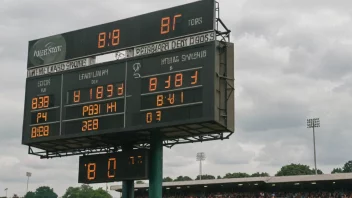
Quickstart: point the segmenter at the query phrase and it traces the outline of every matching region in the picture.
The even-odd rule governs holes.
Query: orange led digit
[[[120,29],[114,29],[112,35],[112,45],[115,46],[119,44],[120,38]]]
[[[124,84],[122,83],[118,85],[118,96],[123,95],[124,91]]]
[[[170,88],[171,78],[170,74],[168,77],[168,78],[169,79],[164,82],[168,85],[165,86],[166,89]]]
[[[178,15],[174,15],[173,20],[173,30],[175,30],[176,20],[176,18],[183,16],[180,14],[176,14]]]
[[[43,105],[45,108],[49,107],[49,96],[44,96],[43,99]]]
[[[96,173],[95,174],[96,168],[96,163],[88,163],[87,172],[87,178],[88,180],[92,180],[95,179]]]
[[[156,111],[156,119],[157,121],[161,121],[161,111]]]
[[[45,136],[49,136],[49,125],[45,125],[43,128],[43,135]]]
[[[163,17],[161,20],[161,28],[160,33],[163,34],[167,34],[169,32],[170,26],[170,17]],[[166,26],[166,30],[165,28]]]
[[[80,90],[76,90],[75,92],[74,90],[74,102],[77,103],[75,102],[80,102]]]
[[[42,135],[43,137],[43,127],[41,126],[40,125],[37,129],[37,136],[41,137]]]
[[[98,86],[96,89],[96,99],[102,99],[103,95],[103,86]]]
[[[39,97],[38,100],[38,108],[43,108],[44,107],[43,103],[44,105],[44,101],[43,97]]]
[[[108,170],[107,172],[108,178],[111,178],[115,177],[116,165],[116,158],[109,158],[108,161]],[[112,171],[113,169],[112,173],[113,172],[111,175],[110,171],[111,173],[110,169],[111,171],[111,163],[113,163],[113,167]]]
[[[146,121],[147,123],[151,123],[152,121],[152,114],[153,113],[149,112],[146,114]]]
[[[130,158],[130,164],[132,164],[133,166],[134,162],[134,157],[133,156],[128,158]]]
[[[101,32],[100,34],[99,32],[98,41],[98,48],[104,48],[105,46],[106,33],[105,32]]]
[[[182,85],[183,76],[182,73],[179,73],[175,75],[175,87],[181,87]]]
[[[141,156],[137,156],[138,160],[137,162],[138,164],[142,164],[143,162],[141,158],[143,157]]]
[[[116,106],[117,108],[116,101],[108,103],[106,105],[106,113],[112,112],[116,112]]]
[[[181,103],[183,103],[183,101],[184,95],[182,90],[181,94],[180,98],[181,96]]]
[[[99,126],[99,120],[97,119],[93,119],[91,120],[86,120],[82,121],[82,129],[81,127],[82,132],[96,130],[98,130]]]
[[[192,84],[196,84],[198,80],[198,71],[196,70],[194,75],[193,75],[190,77],[194,80],[190,83]]]
[[[163,95],[157,95],[157,104],[156,102],[157,106],[162,106],[163,104]]]
[[[107,97],[112,97],[113,95],[113,86],[114,85],[110,84],[108,85],[107,86],[107,93],[108,91]]]
[[[174,104],[174,93],[170,94],[170,92],[168,97],[167,101],[168,100],[170,104]]]
[[[155,91],[157,87],[157,78],[155,77],[151,78],[149,80],[149,91]]]
[[[31,138],[35,138],[36,136],[36,127],[32,127],[31,132]]]
[[[38,107],[37,103],[38,99],[35,97],[36,98],[32,98],[32,110],[39,108]]]

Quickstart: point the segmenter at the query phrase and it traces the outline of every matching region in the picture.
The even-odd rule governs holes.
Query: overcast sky
[[[231,38],[235,45],[235,67],[236,89],[235,96],[236,132],[229,140],[176,146],[171,149],[164,148],[164,176],[176,177],[182,174],[195,178],[198,172],[198,165],[195,158],[197,152],[204,151],[207,156],[202,173],[222,176],[228,172],[268,172],[273,176],[281,166],[291,163],[301,163],[313,166],[313,155],[312,132],[306,128],[306,119],[312,117],[320,117],[322,127],[316,130],[317,158],[318,168],[329,174],[334,167],[340,167],[347,161],[352,159],[351,153],[352,101],[352,26],[351,15],[352,2],[348,0],[219,0],[222,19],[232,31]],[[163,1],[159,0],[102,1],[84,0],[76,1],[62,0],[58,1],[38,0],[0,0],[0,57],[2,70],[0,92],[0,196],[4,193],[3,189],[8,188],[8,195],[15,193],[22,195],[26,192],[26,171],[33,172],[30,181],[29,190],[33,190],[42,185],[50,185],[61,197],[69,186],[78,186],[78,156],[57,159],[43,160],[27,154],[27,147],[21,144],[22,121],[28,40],[34,39],[91,26],[190,2],[186,0]]]

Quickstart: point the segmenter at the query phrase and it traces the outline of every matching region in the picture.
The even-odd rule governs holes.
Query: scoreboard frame
[[[143,147],[148,148],[150,141],[150,134],[159,130],[163,133],[164,145],[170,147],[177,144],[198,142],[227,139],[231,136],[234,131],[234,82],[234,69],[233,71],[234,60],[233,56],[234,52],[233,44],[228,42],[230,32],[223,24],[220,19],[215,17],[215,3],[214,8],[213,30],[206,32],[198,32],[198,34],[188,34],[180,37],[172,36],[162,42],[172,42],[178,39],[181,40],[187,37],[210,33],[214,33],[216,37],[220,36],[223,40],[219,41],[215,39],[211,41],[193,45],[173,49],[166,51],[157,51],[150,54],[128,57],[124,60],[117,60],[104,63],[89,65],[82,67],[71,67],[72,71],[59,70],[55,72],[42,75],[48,77],[60,74],[64,75],[71,73],[105,67],[106,65],[130,62],[137,60],[169,55],[175,53],[203,47],[209,45],[213,45],[214,53],[208,55],[213,57],[214,70],[213,71],[212,90],[209,92],[213,94],[211,113],[213,112],[210,117],[202,117],[190,121],[192,122],[182,121],[169,127],[167,122],[157,127],[144,127],[125,129],[117,133],[107,132],[94,135],[72,135],[57,137],[47,137],[44,139],[36,139],[29,141],[25,139],[25,135],[23,135],[22,143],[29,146],[28,153],[40,156],[42,158],[48,158],[83,154],[88,153],[115,152],[121,149],[126,142],[131,143],[139,148]],[[60,61],[35,66],[28,64],[28,70],[38,70],[38,67],[50,66],[59,63]],[[218,23],[224,26],[226,32],[222,32],[217,29]],[[97,54],[93,54],[89,57],[85,56],[77,56],[72,58],[90,58]],[[42,78],[42,76],[33,76],[28,79],[37,79]],[[71,60],[64,58],[60,62]],[[120,50],[123,48],[116,48],[113,51]],[[103,51],[102,53],[107,53],[112,51]],[[35,42],[31,40],[30,45]],[[61,103],[60,108],[64,108]],[[210,3],[215,1],[206,1]],[[200,2],[194,2],[193,5]],[[215,20],[217,25],[215,29]],[[147,43],[144,45],[151,45]]]

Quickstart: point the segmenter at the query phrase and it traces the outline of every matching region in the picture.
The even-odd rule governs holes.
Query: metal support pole
[[[27,187],[26,191],[28,194],[28,186],[29,180],[29,176],[27,176]]]
[[[200,160],[200,173],[199,171],[200,181],[202,178],[202,160]]]
[[[315,171],[316,176],[317,174],[317,170],[316,157],[316,153],[315,138],[315,132],[314,128],[316,127],[313,127],[313,138],[314,152],[314,157]]]
[[[122,190],[122,198],[134,198],[134,180],[130,180],[126,181],[123,181]],[[126,145],[122,146],[122,151],[124,151],[133,150],[133,146],[131,143],[130,145]]]
[[[151,158],[150,162],[149,191],[149,197],[152,198],[162,198],[162,193],[163,161],[163,148],[162,133],[159,131],[152,131],[151,134],[150,154]]]

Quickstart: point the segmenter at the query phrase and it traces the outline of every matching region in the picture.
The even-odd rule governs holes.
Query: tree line
[[[102,188],[94,189],[90,186],[84,184],[79,187],[69,187],[66,191],[62,198],[113,198],[107,191]],[[275,176],[281,176],[304,175],[311,175],[315,174],[315,169],[311,168],[307,165],[299,164],[293,164],[286,165],[276,172]],[[210,179],[242,178],[251,177],[262,177],[271,176],[266,172],[258,172],[250,174],[241,172],[236,172],[232,173],[227,173],[223,176],[216,176],[206,174],[201,176],[201,180]],[[58,195],[54,191],[54,189],[47,186],[42,186],[38,188],[33,192],[29,191],[23,198],[40,198],[44,197],[49,198],[58,198]],[[332,174],[337,173],[352,173],[352,160],[350,160],[341,167],[334,168],[331,172]],[[184,181],[192,181],[192,178],[188,176],[179,176],[173,180],[171,177],[167,177],[163,178],[163,182]],[[317,173],[320,174],[325,174],[320,170],[318,168]],[[143,181],[136,181],[136,184],[143,184]],[[19,198],[15,193],[11,198]],[[200,176],[199,175],[193,180],[199,180]]]

